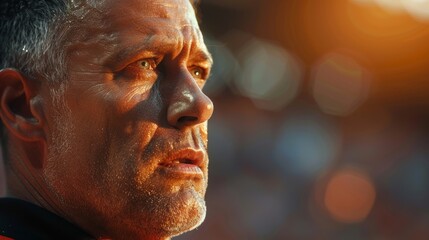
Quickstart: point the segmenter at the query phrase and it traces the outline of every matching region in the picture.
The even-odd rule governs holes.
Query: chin
[[[206,204],[204,198],[204,193],[190,186],[186,186],[179,187],[174,190],[171,186],[169,191],[159,191],[164,189],[158,185],[158,191],[151,191],[151,195],[146,195],[142,198],[134,199],[128,206],[125,211],[121,213],[123,224],[120,225],[125,228],[110,235],[115,239],[168,239],[194,229],[202,224],[206,216]],[[112,224],[117,224],[117,220],[115,220]],[[141,209],[139,212],[137,209]]]
[[[183,233],[194,229],[201,225],[205,219],[206,215],[206,207],[204,199],[200,198],[194,198],[193,201],[189,200],[172,208],[169,209],[168,213],[169,217],[165,218],[163,222],[160,226],[162,230],[167,235],[171,237],[179,235]]]
[[[101,240],[104,237],[109,239],[128,240],[149,239],[166,240],[194,229],[202,224],[206,216],[206,206],[204,200],[200,200],[186,203],[189,205],[178,204],[170,202],[163,206],[163,208],[154,206],[148,215],[144,214],[139,216],[135,215],[131,218],[124,217],[124,218],[118,221],[117,219],[111,223],[110,227],[101,234],[96,232],[93,236],[99,236]],[[120,228],[118,228],[118,222],[120,222]]]

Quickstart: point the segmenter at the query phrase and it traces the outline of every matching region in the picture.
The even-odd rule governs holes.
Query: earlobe
[[[12,135],[24,141],[38,141],[44,139],[43,123],[41,115],[37,106],[39,102],[34,100],[37,98],[35,85],[30,83],[28,79],[19,72],[13,69],[5,69],[0,72],[0,117],[3,123]]]

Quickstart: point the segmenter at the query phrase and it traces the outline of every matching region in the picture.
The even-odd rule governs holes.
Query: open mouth
[[[173,167],[175,165],[184,164],[189,165],[193,165],[198,166],[197,161],[190,159],[177,159],[170,162],[162,163],[160,163],[161,166],[168,167]]]
[[[158,164],[161,166],[165,173],[172,174],[178,176],[192,175],[193,176],[197,175],[198,176],[202,176],[203,172],[202,168],[204,163],[205,155],[203,151],[199,151],[191,149],[185,149],[173,153]]]

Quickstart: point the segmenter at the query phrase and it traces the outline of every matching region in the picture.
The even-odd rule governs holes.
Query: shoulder
[[[58,239],[93,239],[83,231],[77,227],[60,217],[34,204],[17,199],[9,198],[0,198],[0,240],[3,240],[2,237],[6,237],[18,240]]]

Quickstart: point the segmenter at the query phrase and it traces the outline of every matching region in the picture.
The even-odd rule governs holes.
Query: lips
[[[205,157],[205,153],[201,150],[189,149],[182,149],[184,150],[177,151],[171,154],[162,161],[161,161],[159,165],[163,171],[166,174],[178,177],[190,177],[188,176],[197,177],[203,177],[203,173],[202,168],[204,164]]]

